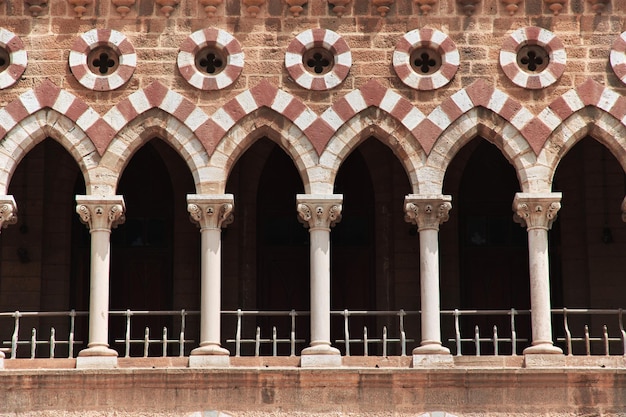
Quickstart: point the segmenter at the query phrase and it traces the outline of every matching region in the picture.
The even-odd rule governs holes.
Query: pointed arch
[[[319,169],[324,179],[324,183],[320,185],[319,192],[332,193],[335,179],[341,165],[356,147],[369,137],[373,136],[390,148],[404,168],[414,193],[418,193],[420,185],[419,170],[426,160],[425,152],[412,134],[403,123],[394,118],[390,118],[385,110],[375,107],[368,107],[345,122],[331,139],[320,157]]]
[[[318,155],[314,147],[302,130],[291,121],[284,116],[267,107],[261,107],[242,118],[234,125],[219,143],[210,157],[207,180],[202,184],[203,188],[213,193],[223,193],[230,173],[237,160],[256,141],[262,137],[266,137],[278,144],[291,158],[301,177],[306,193],[313,193],[318,187],[317,183],[321,181],[317,174]]]
[[[211,148],[213,133],[209,127],[209,116],[201,109],[182,95],[167,88],[157,81],[142,89],[131,94],[106,113],[102,118],[111,125],[115,132],[120,132],[128,125],[150,110],[155,109],[162,110],[170,120],[176,119],[179,125],[183,126],[201,141],[202,145],[207,149]],[[105,147],[110,146],[108,142]]]
[[[209,175],[208,156],[202,144],[192,131],[174,116],[158,108],[152,108],[138,116],[125,125],[112,141],[102,157],[98,170],[103,183],[99,185],[110,193],[114,193],[124,169],[136,151],[147,142],[156,137],[168,143],[182,158],[190,170],[198,193],[203,193],[202,183],[206,181]]]
[[[480,136],[497,146],[505,157],[514,167],[522,190],[526,192],[534,191],[541,186],[542,179],[533,178],[530,171],[537,160],[532,148],[518,129],[495,112],[485,107],[476,107],[456,119],[437,140],[423,167],[418,174],[421,179],[423,188],[422,193],[438,194],[442,192],[444,178],[450,163],[459,150],[475,137]]]
[[[100,115],[83,101],[67,91],[61,89],[49,80],[45,80],[39,87],[26,91],[0,111],[0,138],[4,136],[19,123],[29,116],[45,108],[49,108],[66,117],[82,130],[96,147],[97,151],[101,155],[114,133],[110,125],[103,120]]]
[[[538,163],[545,167],[548,184],[551,187],[554,176],[560,162],[571,149],[586,136],[590,136],[606,147],[619,162],[626,173],[626,159],[622,156],[626,155],[626,126],[610,112],[595,106],[586,106],[572,113],[554,132],[549,138],[544,148],[538,158]]]
[[[0,192],[6,194],[13,174],[18,164],[30,150],[45,139],[49,137],[60,143],[75,160],[83,176],[88,193],[92,192],[96,183],[95,170],[100,160],[100,156],[94,144],[88,136],[74,121],[54,110],[49,108],[43,108],[23,118],[8,131],[0,143]]]

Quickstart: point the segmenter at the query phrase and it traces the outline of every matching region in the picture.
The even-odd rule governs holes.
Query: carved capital
[[[430,229],[433,230],[439,230],[439,225],[443,223],[449,219],[449,212],[452,207],[451,202],[451,196],[447,195],[422,195],[410,194],[405,197],[405,220],[418,226],[418,231]]]
[[[529,230],[536,229],[542,229],[549,230],[557,216],[557,213],[561,206],[560,202],[562,197],[562,193],[557,192],[553,193],[516,193],[513,204],[514,217],[514,221],[521,224]]]
[[[202,229],[220,229],[230,224],[234,221],[233,211],[234,207],[234,198],[232,194],[214,195],[207,195],[191,194],[187,196],[188,208],[191,221],[195,223]]]
[[[4,195],[0,197],[0,228],[6,228],[8,225],[17,223],[17,206],[14,199],[12,195]]]
[[[297,208],[299,219],[305,226],[311,229],[315,229],[319,228],[328,229],[333,226],[341,220],[341,215],[343,198],[342,194],[324,195],[298,194],[296,199],[297,203]]]
[[[106,230],[109,231],[125,221],[125,205],[123,196],[107,196],[77,195],[76,200],[77,204],[76,211],[79,215],[82,222],[87,225],[90,231]]]

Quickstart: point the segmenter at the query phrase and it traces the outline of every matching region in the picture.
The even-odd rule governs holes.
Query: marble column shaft
[[[82,222],[89,227],[91,238],[90,284],[89,333],[89,339],[88,348],[79,352],[79,356],[117,356],[117,352],[109,348],[108,337],[109,309],[110,240],[111,229],[124,222],[125,204],[122,196],[108,196],[76,195],[77,206],[76,210]]]
[[[449,348],[442,347],[440,323],[439,252],[438,232],[440,224],[448,220],[451,207],[451,196],[445,195],[406,195],[405,200],[405,220],[418,226],[420,246],[420,269],[421,321],[422,339],[419,347],[413,349],[413,354],[450,354]]]

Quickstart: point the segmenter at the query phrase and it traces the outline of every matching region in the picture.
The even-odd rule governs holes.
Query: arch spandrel
[[[536,157],[531,147],[524,137],[515,126],[490,109],[482,107],[476,107],[465,113],[452,122],[449,126],[437,139],[423,167],[418,175],[424,182],[421,193],[441,194],[443,187],[443,182],[450,163],[459,150],[477,136],[482,137],[496,146],[507,160],[514,166],[522,191],[529,192],[535,189],[535,181],[530,174],[532,168],[536,162]]]
[[[267,107],[261,107],[239,120],[222,138],[211,155],[209,160],[208,175],[202,185],[205,192],[216,193],[224,193],[228,177],[237,160],[259,139],[266,137],[276,143],[290,156],[302,179],[306,193],[311,193],[312,187],[311,178],[315,177],[316,167],[319,161],[316,150],[305,134],[296,125],[283,115]]]
[[[411,132],[398,120],[388,115],[385,111],[376,107],[368,107],[344,123],[330,140],[320,156],[319,171],[324,173],[325,184],[319,184],[319,193],[332,193],[335,179],[341,165],[351,153],[355,149],[365,140],[370,137],[374,137],[389,147],[402,165],[410,182],[413,193],[419,193],[421,183],[418,174],[426,159],[426,154]]]
[[[132,157],[138,149],[153,138],[157,138],[169,144],[181,157],[185,162],[193,177],[197,193],[202,193],[202,177],[203,171],[208,165],[208,156],[203,145],[191,130],[174,116],[158,108],[152,108],[127,123],[112,140],[103,155],[98,168],[99,177],[104,187],[114,194],[121,175]]]
[[[550,187],[559,164],[570,150],[581,140],[588,135],[606,147],[619,162],[626,173],[626,126],[612,115],[604,110],[593,106],[588,106],[571,114],[553,133],[548,139],[544,148],[538,157],[538,163],[546,168]]]
[[[87,135],[76,123],[57,111],[49,108],[43,108],[24,118],[11,129],[6,134],[0,143],[0,189],[5,195],[8,189],[12,175],[20,162],[32,148],[47,138],[51,138],[61,144],[76,162],[83,176],[88,192],[97,183],[96,170],[100,157],[95,145]]]

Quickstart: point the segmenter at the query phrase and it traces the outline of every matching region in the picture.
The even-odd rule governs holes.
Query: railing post
[[[296,327],[296,312],[293,308],[290,312],[291,321],[290,342],[290,356],[295,356],[295,349]]]
[[[349,325],[349,321],[348,317],[349,315],[349,311],[345,308],[343,312],[344,320],[344,338],[345,342],[346,356],[350,356],[350,342]]]
[[[132,314],[131,310],[127,309],[125,312],[126,320],[125,319],[126,324],[125,331],[125,357],[129,357],[130,355],[130,351],[131,329],[131,318]]]
[[[30,358],[33,359],[35,358],[36,354],[37,339],[36,338],[37,331],[36,328],[32,328],[31,337],[31,354]]]
[[[498,356],[498,334],[497,327],[495,324],[493,327],[493,340],[494,352],[494,356]]]
[[[399,313],[399,326],[400,330],[401,348],[401,356],[406,356],[406,334],[404,328],[404,317],[407,313],[402,308]]]
[[[144,357],[148,357],[149,349],[149,345],[150,341],[149,336],[150,331],[149,327],[147,327],[145,328],[144,337]]]
[[[74,345],[75,335],[75,323],[76,313],[74,309],[73,308],[70,312],[70,330],[68,338],[68,358],[73,358]]]
[[[368,356],[368,331],[367,326],[364,326],[363,332],[364,348],[364,356]]]
[[[517,335],[516,331],[515,320],[516,311],[513,307],[511,310],[511,335],[512,351],[512,355],[515,356],[517,355]]]
[[[237,309],[237,323],[236,327],[235,344],[235,351],[236,349],[235,356],[239,358],[241,351],[241,342],[242,320],[242,311],[241,309]]]
[[[564,329],[565,333],[566,341],[567,355],[569,356],[573,355],[572,346],[572,341],[571,332],[569,328],[567,308],[563,308]]]
[[[185,309],[181,309],[181,330],[179,334],[179,357],[184,357],[185,335],[185,318],[186,314],[187,314]]]
[[[167,348],[168,340],[167,336],[168,332],[167,331],[167,327],[164,326],[163,328],[162,345],[162,357],[167,357]]]
[[[19,327],[20,317],[21,315],[19,311],[15,311],[14,316],[15,320],[14,321],[14,331],[12,335],[11,344],[11,359],[15,359],[17,354],[17,350],[19,337]]]
[[[458,309],[454,309],[454,315],[455,337],[455,341],[457,348],[457,352],[456,356],[462,356],[461,338],[460,327],[459,319],[460,317],[460,313]]]
[[[55,356],[55,328],[53,327],[51,327],[50,338],[50,343],[49,350],[50,348],[49,356],[50,358],[54,358]]]
[[[624,320],[622,316],[623,311],[620,307],[619,312],[619,327],[620,335],[622,339],[622,355],[626,357],[626,332],[624,329]]]
[[[477,324],[475,327],[475,333],[474,337],[476,353],[476,356],[480,356],[480,340],[479,327]]]
[[[255,356],[258,357],[260,356],[260,327],[257,326],[256,330],[255,341]]]

